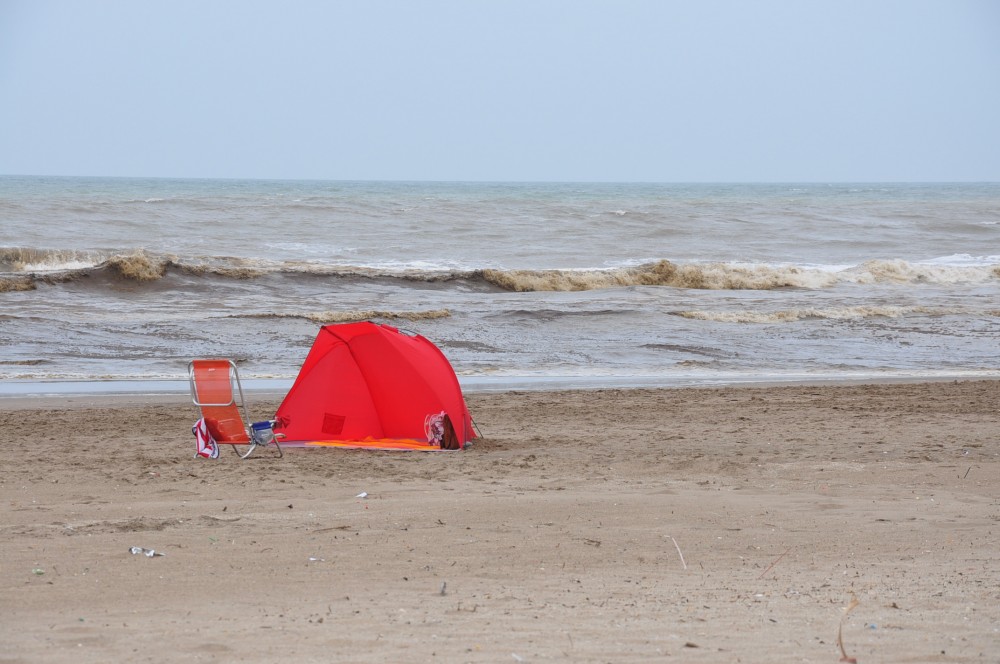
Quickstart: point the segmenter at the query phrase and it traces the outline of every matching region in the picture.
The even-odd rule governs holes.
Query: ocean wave
[[[157,281],[165,277],[170,269],[176,269],[182,273],[198,276],[213,276],[241,280],[250,279],[264,275],[266,270],[254,267],[246,259],[234,258],[225,259],[223,263],[185,262],[175,256],[162,256],[150,253],[143,250],[139,250],[131,253],[113,255],[98,265],[97,268],[109,271],[126,280],[139,282],[148,281]]]
[[[127,280],[142,282],[147,281],[156,281],[165,276],[169,261],[158,259],[144,252],[136,252],[129,255],[119,255],[113,256],[104,262],[101,266]]]
[[[874,260],[855,266],[833,268],[731,263],[700,263],[678,264],[665,260],[631,267],[585,270],[483,270],[479,273],[485,281],[505,290],[518,292],[541,291],[576,291],[635,286],[664,286],[688,289],[719,290],[772,290],[786,288],[819,289],[832,287],[840,283],[879,284],[975,284],[1000,279],[1000,264],[981,264],[961,265],[912,263],[902,260]]]
[[[35,290],[37,287],[36,283],[29,277],[0,277],[0,293],[26,291]]]
[[[725,290],[826,289],[841,283],[874,284],[978,284],[1000,279],[1000,258],[993,256],[976,258],[964,255],[917,263],[903,260],[874,260],[851,266],[810,266],[725,262],[679,263],[665,260],[608,268],[558,269],[466,269],[422,262],[375,265],[352,265],[226,256],[179,256],[138,249],[123,251],[84,251],[19,248],[0,248],[0,290],[29,290],[37,283],[54,284],[102,274],[121,280],[140,283],[159,281],[173,272],[194,276],[241,280],[277,275],[342,279],[429,283],[463,282],[469,286],[513,292],[556,291],[583,291],[615,288],[661,286],[684,289]]]
[[[731,290],[770,290],[780,288],[821,288],[833,285],[837,278],[827,272],[794,267],[779,267],[767,265],[747,265],[728,263],[678,264],[666,260],[631,267],[585,270],[481,270],[483,279],[503,289],[517,292],[540,291],[577,291],[636,286],[665,286],[690,289]]]
[[[370,310],[340,311],[342,312],[329,311],[310,313],[261,313],[235,314],[228,317],[233,318],[270,319],[279,318],[290,318],[307,320],[321,324],[356,322],[370,320],[404,320],[412,322],[423,320],[431,320],[451,317],[451,312],[445,308],[437,310],[413,311],[392,311]]]
[[[0,247],[0,272],[21,272],[28,273],[85,269],[95,267],[108,257],[97,252],[69,250],[55,250],[20,247]]]
[[[902,260],[873,260],[851,268],[846,269],[839,273],[844,280],[863,284],[882,283],[911,284],[922,283],[937,284],[980,283],[994,279],[1000,278],[1000,265],[971,262],[964,264],[930,262],[914,263]]]
[[[197,276],[210,275],[239,279],[245,279],[263,275],[272,270],[255,266],[259,261],[252,259],[229,257],[211,257],[183,259],[175,255],[154,253],[143,249],[123,251],[92,251],[56,250],[12,247],[0,249],[0,272],[7,273],[0,278],[51,283],[72,281],[79,277],[106,272],[130,281],[156,281],[165,277],[170,269]]]
[[[679,311],[672,314],[690,319],[716,322],[739,323],[775,323],[794,322],[810,319],[847,320],[873,318],[899,318],[910,315],[944,316],[966,313],[958,308],[936,308],[920,306],[905,307],[893,306],[855,306],[857,307],[807,308],[773,311]],[[997,312],[986,311],[985,315],[996,315]]]

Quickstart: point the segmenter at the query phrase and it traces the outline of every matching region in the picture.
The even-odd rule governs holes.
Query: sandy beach
[[[860,662],[1000,662],[1000,382],[972,381],[877,385],[528,392],[468,395],[469,408],[484,436],[468,451],[435,454],[303,449],[241,461],[226,449],[219,460],[193,459],[196,410],[184,397],[85,397],[0,400],[0,419],[7,435],[0,482],[4,515],[0,540],[0,662],[222,661],[465,662],[838,662],[845,655]],[[253,399],[250,408],[261,419],[272,413],[277,401]],[[133,545],[166,555],[132,555]]]

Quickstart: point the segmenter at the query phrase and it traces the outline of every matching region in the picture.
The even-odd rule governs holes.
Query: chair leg
[[[241,459],[248,459],[257,447],[266,447],[270,444],[273,443],[277,450],[277,458],[283,458],[283,451],[277,438],[272,438],[268,443],[259,443],[253,440],[251,440],[246,452],[242,454],[238,453]]]

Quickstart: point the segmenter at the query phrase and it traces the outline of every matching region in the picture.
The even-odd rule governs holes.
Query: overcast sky
[[[1000,181],[1000,2],[993,0],[688,0],[536,0],[164,1],[0,0],[0,174],[332,179],[575,181]]]

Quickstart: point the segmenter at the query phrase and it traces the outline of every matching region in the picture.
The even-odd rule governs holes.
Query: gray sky
[[[1000,181],[1000,2],[955,0],[550,1],[542,0],[160,1],[0,0],[0,174],[351,179],[627,181]]]

